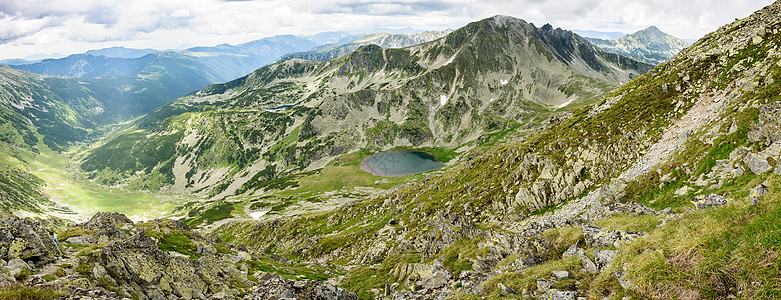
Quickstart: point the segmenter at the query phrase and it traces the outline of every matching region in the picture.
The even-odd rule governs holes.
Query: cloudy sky
[[[772,2],[771,0],[598,0],[431,0],[334,0],[324,1],[290,0],[45,0],[0,0],[0,59],[20,58],[39,53],[53,53],[68,54],[112,46],[164,49],[198,45],[209,46],[225,42],[233,44],[280,34],[304,35],[327,31],[345,31],[358,32],[371,31],[377,28],[414,28],[420,30],[436,30],[460,27],[469,22],[499,14],[521,18],[540,26],[546,23],[567,29],[632,32],[654,25],[666,32],[682,38],[695,39],[737,18],[742,18]]]

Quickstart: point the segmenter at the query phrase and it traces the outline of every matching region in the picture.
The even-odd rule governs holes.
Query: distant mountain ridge
[[[88,55],[112,57],[113,58],[137,58],[142,57],[148,54],[156,52],[160,52],[160,50],[150,49],[139,49],[120,47],[110,47],[106,48],[86,51],[84,54]]]
[[[612,40],[608,40],[593,38],[585,38],[591,43],[609,52],[631,57],[642,61],[656,65],[668,60],[680,51],[688,46],[689,43],[681,39],[665,33],[654,26],[652,26],[631,34]]]
[[[430,31],[415,33],[406,33],[396,34],[384,33],[366,34],[354,40],[345,43],[326,45],[318,47],[314,50],[300,53],[294,53],[286,55],[279,60],[284,60],[297,58],[314,61],[322,61],[342,56],[350,53],[365,45],[374,44],[384,48],[401,48],[419,44],[437,39],[449,34],[453,30],[446,30],[442,31]]]

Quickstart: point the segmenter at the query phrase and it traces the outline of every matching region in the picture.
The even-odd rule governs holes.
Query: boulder
[[[448,272],[443,270],[437,270],[433,275],[422,280],[421,283],[422,286],[428,289],[438,289],[446,286],[448,282],[453,276]]]
[[[550,289],[552,290],[547,291],[546,295],[543,299],[556,300],[575,300],[576,298],[576,292],[572,291],[565,291],[554,289]]]
[[[287,299],[316,300],[356,300],[360,298],[354,293],[321,281],[314,280],[310,281],[295,281],[276,275],[267,274],[260,278],[258,283],[253,292],[246,296],[244,300],[264,300]]]
[[[702,195],[694,197],[691,201],[697,209],[706,209],[723,206],[727,204],[728,200],[724,197],[720,195],[716,194],[710,194],[706,195]]]
[[[744,159],[744,162],[748,167],[754,174],[759,175],[766,173],[772,170],[772,166],[768,162],[767,158],[760,154],[748,153]]]
[[[497,287],[500,291],[502,295],[514,295],[519,293],[516,290],[509,287],[501,283],[499,283],[498,282]]]
[[[17,258],[10,260],[5,267],[8,271],[11,276],[16,276],[26,270],[31,271],[32,269],[26,262],[18,258]]]
[[[588,257],[583,249],[578,247],[574,244],[568,248],[563,254],[563,258],[572,257],[577,257],[580,259],[583,269],[591,273],[595,273],[599,271],[595,263]]]
[[[616,256],[616,252],[612,250],[594,250],[595,263],[597,267],[600,272],[604,270],[609,267],[612,263]]]
[[[118,228],[125,224],[133,224],[133,222],[123,214],[112,212],[98,212],[88,221],[84,223],[78,224],[77,227],[89,229],[96,229],[100,230],[109,227],[113,227]]]
[[[0,220],[0,259],[4,259],[9,260],[19,258],[36,267],[44,265],[55,261],[59,251],[51,235],[41,225],[38,221],[14,218]]]
[[[552,271],[552,275],[557,279],[560,280],[569,278],[569,272],[561,270],[556,270],[558,271]]]

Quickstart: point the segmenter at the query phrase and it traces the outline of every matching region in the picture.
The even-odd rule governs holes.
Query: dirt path
[[[688,136],[716,117],[725,103],[723,95],[703,95],[687,113],[681,118],[675,121],[665,132],[659,141],[655,144],[651,146],[647,153],[627,170],[618,177],[620,178],[629,181],[652,170],[661,162],[667,159],[674,153],[686,142]]]

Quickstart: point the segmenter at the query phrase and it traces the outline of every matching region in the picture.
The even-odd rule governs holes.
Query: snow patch
[[[489,103],[493,102],[495,99],[494,98],[490,98]]]
[[[442,65],[444,66],[448,65],[454,61],[455,55],[454,55],[444,64]]]
[[[252,218],[253,219],[258,219],[263,216],[267,214],[270,210],[266,210],[262,211],[259,211],[253,212],[249,214]]]
[[[443,95],[441,95],[440,98],[440,106],[444,106],[447,102],[448,100],[447,96]]]
[[[573,102],[575,98],[570,98],[569,100],[562,104],[558,106],[558,108],[562,108],[568,105],[572,102]]]
[[[509,82],[508,80],[500,79],[500,81],[501,85],[505,85]]]

